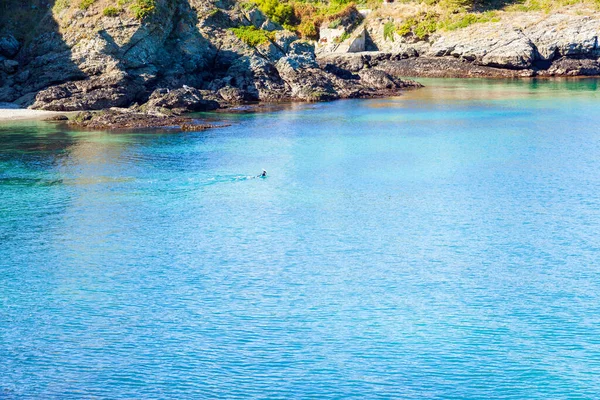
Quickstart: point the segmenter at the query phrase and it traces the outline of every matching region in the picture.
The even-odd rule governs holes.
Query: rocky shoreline
[[[600,61],[593,59],[585,59],[561,58],[552,62],[547,68],[534,67],[521,69],[483,65],[471,60],[449,56],[432,57],[428,56],[408,56],[404,53],[378,52],[366,52],[323,55],[319,57],[319,63],[324,68],[344,70],[354,74],[364,69],[375,68],[382,70],[389,74],[399,76],[408,76],[412,78],[511,78],[536,78],[595,77],[600,76]]]
[[[420,84],[400,77],[480,77],[503,78],[600,75],[599,17],[573,14],[542,15],[526,14],[500,22],[478,23],[463,29],[437,33],[422,38],[394,33],[391,37],[383,32],[387,20],[364,18],[356,12],[348,26],[334,30],[322,28],[322,40],[335,31],[332,42],[315,44],[301,39],[269,19],[257,7],[249,8],[236,1],[182,0],[158,1],[156,12],[146,19],[138,20],[127,14],[105,15],[100,10],[111,3],[107,0],[97,0],[85,11],[73,6],[57,11],[52,0],[35,0],[46,6],[30,15],[38,20],[16,22],[36,27],[32,32],[19,32],[19,26],[6,15],[0,17],[0,101],[34,109],[63,112],[105,110],[101,113],[80,115],[71,122],[80,126],[106,129],[174,125],[194,129],[194,123],[185,117],[185,113],[233,108],[241,104],[298,101],[309,102],[397,95],[404,90],[419,88]],[[264,40],[249,42],[234,33],[241,28],[264,34]]]
[[[86,12],[74,7],[58,11],[51,7],[31,36],[21,40],[6,31],[10,20],[0,21],[0,100],[39,110],[67,112],[80,111],[110,110],[74,119],[73,123],[88,127],[116,127],[184,125],[190,122],[181,118],[184,113],[222,109],[255,102],[324,101],[346,98],[362,98],[398,94],[403,90],[419,87],[418,83],[405,80],[376,68],[345,76],[322,69],[316,59],[315,46],[271,21],[257,8],[248,9],[233,0],[216,4],[206,0],[174,0],[158,2],[156,11],[148,18],[138,20],[125,13],[115,16],[106,16],[100,10],[111,3],[107,0],[96,0]],[[265,40],[249,43],[235,33],[239,27],[252,31],[269,32]],[[142,114],[149,122],[140,122]]]
[[[529,12],[498,12],[496,21],[476,23],[464,28],[453,30],[443,30],[421,37],[412,34],[400,35],[395,31],[385,35],[385,25],[395,23],[392,17],[367,18],[344,43],[335,46],[325,43],[316,48],[320,65],[331,65],[354,72],[367,68],[377,68],[398,76],[467,78],[472,77],[504,78],[543,77],[600,76],[600,19],[595,11],[566,8],[559,13]]]

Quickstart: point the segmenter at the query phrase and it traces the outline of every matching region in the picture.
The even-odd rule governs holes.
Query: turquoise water
[[[27,122],[0,125],[0,398],[465,398],[598,398],[600,383],[600,101],[596,80],[524,82],[431,80],[427,88],[395,99],[361,100],[290,106],[280,112],[220,116],[233,126],[202,132],[107,133],[70,131],[58,125]],[[254,179],[263,167],[270,173],[266,179]]]

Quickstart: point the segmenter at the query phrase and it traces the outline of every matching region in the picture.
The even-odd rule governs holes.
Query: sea
[[[420,80],[425,87],[392,98],[343,100],[326,103],[286,104],[252,113],[241,110],[195,115],[205,121],[229,126],[198,132],[179,132],[173,129],[109,132],[75,130],[57,123],[33,121],[0,123],[0,399],[600,399],[600,81],[595,79],[517,80]]]

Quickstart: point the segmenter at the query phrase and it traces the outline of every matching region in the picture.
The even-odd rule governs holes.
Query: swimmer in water
[[[267,171],[263,169],[261,174],[259,175],[258,176],[258,177],[263,178],[267,176]]]

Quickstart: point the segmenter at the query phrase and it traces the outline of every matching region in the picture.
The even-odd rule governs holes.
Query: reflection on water
[[[42,122],[0,124],[0,397],[13,398],[425,398],[595,398],[600,389],[600,173],[600,119],[596,80],[546,81],[423,80],[427,88],[395,98],[297,105],[257,114],[218,114],[233,125],[203,132],[122,133],[80,132]],[[268,179],[254,179],[264,168],[269,171]]]
[[[551,99],[555,96],[571,98],[577,95],[577,91],[586,98],[598,96],[594,93],[598,88],[598,78],[562,78],[544,79],[534,78],[507,80],[499,79],[439,79],[417,78],[418,81],[425,85],[423,89],[409,92],[401,98],[409,100],[464,100],[468,101],[477,100],[513,100],[522,98]]]

